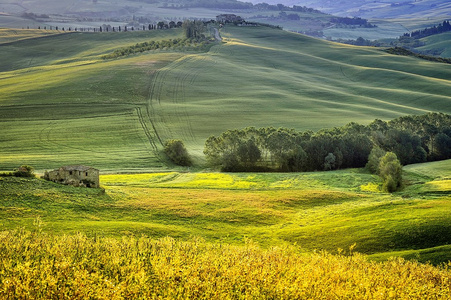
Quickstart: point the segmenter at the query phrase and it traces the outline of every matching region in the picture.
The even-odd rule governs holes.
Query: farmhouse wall
[[[65,184],[76,186],[82,186],[93,187],[97,188],[100,187],[99,176],[99,170],[91,167],[81,166],[64,166],[49,172],[45,172],[44,178],[48,180],[60,183]]]

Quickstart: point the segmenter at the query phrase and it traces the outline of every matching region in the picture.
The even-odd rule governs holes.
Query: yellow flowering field
[[[57,236],[44,234],[38,231],[4,231],[0,233],[0,299],[385,299],[449,299],[451,295],[451,275],[450,264],[439,267],[400,259],[393,259],[382,263],[370,262],[362,255],[349,251],[334,255],[323,252],[301,254],[296,246],[273,247],[264,249],[250,241],[242,246],[207,243],[202,240],[178,241],[172,238],[152,239],[145,237],[124,237],[120,239],[88,237],[82,234]]]

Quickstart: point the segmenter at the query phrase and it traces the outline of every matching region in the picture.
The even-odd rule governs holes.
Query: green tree
[[[432,145],[434,158],[438,160],[451,158],[451,137],[443,133],[438,133],[433,139]]]
[[[328,153],[324,160],[324,170],[328,171],[329,170],[335,169],[336,158],[334,154],[332,153]]]
[[[247,168],[254,167],[256,163],[261,157],[261,152],[255,142],[255,139],[252,138],[248,140],[243,142],[238,146],[237,153],[241,163],[243,163]]]
[[[159,29],[163,29],[165,27],[165,23],[162,21],[161,21],[157,23],[157,28]]]
[[[190,166],[192,165],[192,161],[185,147],[183,141],[179,140],[172,139],[165,142],[164,147],[164,151],[171,161],[176,164],[182,166]]]
[[[200,39],[205,37],[203,34],[205,30],[205,26],[204,22],[200,21],[194,21],[186,20],[182,23],[182,27],[186,38],[191,39],[191,38],[196,39]]]
[[[381,158],[386,154],[386,151],[378,147],[374,147],[371,151],[368,157],[368,161],[366,165],[366,167],[371,173],[375,174],[379,174],[379,166]]]
[[[387,152],[381,159],[379,165],[379,174],[383,181],[383,191],[388,192],[394,192],[402,187],[402,167],[395,153],[391,152]]]
[[[284,160],[286,165],[282,165],[282,170],[286,170],[292,172],[306,171],[307,155],[307,153],[305,152],[301,146],[298,146],[296,147],[285,154],[285,158]]]

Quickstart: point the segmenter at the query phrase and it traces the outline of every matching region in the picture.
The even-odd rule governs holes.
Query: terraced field
[[[203,163],[203,144],[207,137],[230,129],[254,126],[292,127],[298,130],[312,130],[343,125],[352,121],[366,124],[376,118],[388,120],[406,114],[422,114],[429,111],[451,113],[451,66],[407,57],[393,56],[373,48],[361,48],[337,44],[265,27],[225,27],[222,31],[223,42],[215,45],[207,52],[179,52],[169,49],[149,52],[113,60],[101,60],[102,55],[139,42],[180,37],[182,33],[178,30],[117,33],[76,33],[39,37],[11,42],[2,46],[0,52],[5,62],[0,67],[0,120],[2,128],[0,136],[0,169],[11,169],[21,164],[31,164],[39,170],[54,168],[64,164],[89,164],[109,172],[166,169],[171,167],[161,154],[161,143],[168,139],[183,139],[198,166]]]

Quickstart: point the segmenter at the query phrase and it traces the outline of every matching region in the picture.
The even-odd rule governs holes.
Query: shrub
[[[18,168],[18,169],[14,171],[14,176],[19,177],[35,177],[34,170],[34,168],[30,166],[26,165],[23,165]]]
[[[379,174],[383,181],[383,191],[392,193],[402,187],[402,167],[395,153],[391,152],[387,152],[380,160],[379,169]]]
[[[183,141],[179,140],[172,139],[165,142],[164,149],[165,154],[166,154],[171,161],[176,164],[182,166],[191,166],[192,162],[190,157],[185,147]]]
[[[379,166],[381,158],[387,153],[382,149],[378,147],[374,147],[371,151],[368,158],[368,164],[367,162],[366,167],[371,173],[375,174],[379,174]]]

